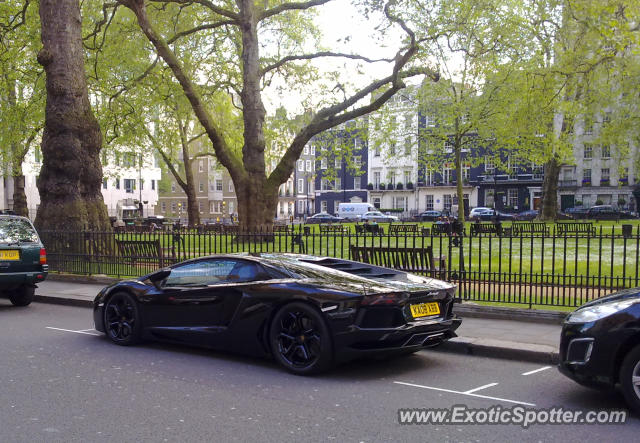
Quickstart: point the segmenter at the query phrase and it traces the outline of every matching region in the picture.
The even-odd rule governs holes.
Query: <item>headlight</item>
[[[565,321],[567,323],[586,323],[596,321],[620,311],[634,304],[636,300],[620,300],[622,301],[611,302],[588,307],[580,309],[570,314]]]

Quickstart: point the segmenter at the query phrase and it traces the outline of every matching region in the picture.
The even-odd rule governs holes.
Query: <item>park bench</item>
[[[431,231],[433,235],[451,234],[452,232],[452,225],[449,223],[434,223],[432,226]]]
[[[487,234],[491,234],[502,235],[503,231],[502,225],[499,223],[483,223],[477,222],[472,224],[471,223],[470,231],[471,235]]]
[[[274,225],[273,228],[273,232],[276,233],[289,233],[289,226],[287,225]]]
[[[556,232],[561,235],[574,234],[585,234],[595,236],[596,234],[596,229],[591,222],[558,222],[556,225]]]
[[[168,260],[164,257],[160,239],[148,240],[124,240],[116,239],[116,243],[121,257],[124,262],[133,265],[154,265],[160,267],[164,267]]]
[[[514,222],[511,226],[513,235],[526,234],[534,234],[549,235],[550,230],[548,225],[543,222]]]
[[[404,234],[409,233],[418,234],[418,224],[389,224],[389,234]]]
[[[446,271],[446,262],[443,256],[438,259],[437,267],[433,255],[432,248],[428,246],[420,248],[398,247],[364,246],[350,245],[350,254],[352,260],[384,267],[392,268],[408,272],[424,274],[433,277],[444,278]]]
[[[344,234],[349,232],[348,227],[340,225],[326,224],[321,224],[320,223],[319,228],[320,233],[325,233]]]
[[[355,225],[355,229],[356,233],[360,233],[364,234],[368,233],[377,234],[384,234],[384,228],[377,224],[370,224],[366,223],[364,224],[357,224]]]

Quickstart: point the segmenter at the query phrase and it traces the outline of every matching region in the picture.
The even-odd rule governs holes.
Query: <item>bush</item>
[[[403,188],[403,184],[401,183],[397,183],[396,185],[396,189],[398,190],[402,190]]]
[[[603,205],[604,203],[601,199],[597,199],[599,200],[596,200],[595,205]]]
[[[381,190],[385,190],[385,185],[384,183],[380,183],[379,185],[379,189]]]
[[[412,182],[407,182],[407,186],[406,184],[407,189],[411,190],[415,187],[414,186]]]
[[[367,189],[369,190],[373,190],[374,186],[372,183],[368,183],[367,185]]]
[[[583,205],[583,202],[578,200],[577,199],[574,203],[574,206],[578,207]]]

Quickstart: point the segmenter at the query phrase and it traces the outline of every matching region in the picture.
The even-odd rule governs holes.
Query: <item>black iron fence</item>
[[[408,259],[398,261],[398,267],[407,267],[418,273],[435,275],[428,270],[409,265],[411,251],[429,248],[434,257],[435,266],[439,267],[437,275],[457,284],[459,295],[465,300],[513,304],[573,307],[621,288],[640,286],[640,226],[607,226],[590,229],[580,226],[574,229],[551,225],[551,229],[523,228],[482,229],[470,226],[459,232],[446,227],[408,229],[390,234],[388,229],[357,229],[348,225],[338,229],[321,229],[317,226],[278,227],[276,231],[245,233],[235,227],[208,229],[177,229],[172,231],[106,232],[62,232],[44,231],[40,233],[46,248],[51,272],[114,276],[119,278],[143,275],[157,269],[183,260],[212,254],[245,252],[252,253],[279,252],[296,253],[350,259],[352,246],[370,248],[379,252],[404,251]]]

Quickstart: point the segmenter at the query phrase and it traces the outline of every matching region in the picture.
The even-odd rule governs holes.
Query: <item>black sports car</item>
[[[560,361],[559,368],[562,373],[583,385],[600,388],[613,388],[619,383],[623,394],[630,407],[640,413],[640,288],[623,290],[605,297],[587,303],[572,313],[565,319],[562,331],[560,346]]]
[[[209,256],[186,261],[139,278],[115,283],[101,290],[94,301],[94,321],[97,330],[104,332],[115,344],[132,345],[146,338],[186,343],[258,356],[272,355],[276,361],[290,371],[299,374],[317,373],[337,363],[372,354],[411,353],[451,338],[461,321],[452,314],[455,286],[445,282],[400,271],[347,260],[290,254],[266,254],[262,253]]]

